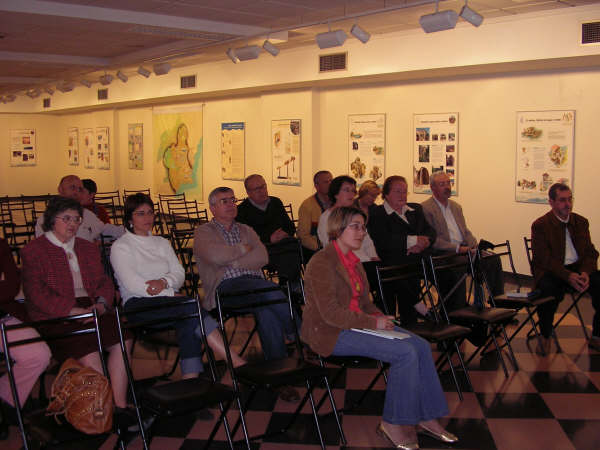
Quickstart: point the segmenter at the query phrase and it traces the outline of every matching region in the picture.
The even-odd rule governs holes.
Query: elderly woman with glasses
[[[110,258],[119,287],[124,306],[129,321],[142,321],[159,319],[165,317],[184,316],[197,313],[197,305],[180,303],[188,298],[178,293],[185,280],[185,272],[168,240],[151,234],[154,221],[154,204],[150,197],[141,192],[127,197],[124,207],[124,221],[127,232],[112,244]],[[203,371],[202,356],[202,345],[199,322],[195,317],[174,322],[181,356],[180,365],[183,378],[193,378]],[[204,325],[208,343],[218,356],[225,357],[224,345],[215,320],[202,310]],[[159,303],[172,304],[169,308],[151,309],[135,313],[134,309],[147,308]],[[232,353],[233,364],[237,366],[246,363],[239,355]]]
[[[329,245],[312,257],[307,266],[305,277],[306,304],[303,315],[302,339],[309,344],[312,350],[323,356],[364,356],[390,363],[382,420],[375,431],[399,449],[418,449],[417,433],[426,434],[445,443],[457,442],[457,437],[445,430],[437,420],[449,412],[432,357],[429,343],[416,335],[394,326],[393,317],[384,315],[371,301],[366,274],[355,252],[360,249],[366,234],[365,222],[367,217],[361,210],[350,207],[339,207],[332,211],[328,220]],[[394,339],[371,333],[378,331],[397,332]],[[367,334],[356,329],[367,329]]]
[[[44,214],[43,234],[25,246],[21,253],[23,265],[22,272],[25,301],[30,318],[36,321],[86,313],[96,309],[100,317],[100,331],[104,348],[108,353],[108,367],[116,407],[127,408],[127,381],[114,314],[110,311],[114,301],[114,288],[112,280],[105,274],[97,244],[75,237],[82,221],[82,206],[75,200],[59,196],[50,201]],[[65,339],[52,340],[48,342],[54,357],[59,361],[74,357],[84,366],[92,368],[99,372],[103,371],[97,349],[96,334],[84,334]],[[41,335],[67,332],[80,328],[81,324],[69,323],[60,323],[38,327]],[[129,339],[126,346],[131,347]]]

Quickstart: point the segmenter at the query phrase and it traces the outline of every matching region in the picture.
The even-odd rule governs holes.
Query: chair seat
[[[197,378],[188,379],[152,386],[144,391],[141,396],[144,406],[157,414],[169,416],[183,414],[190,411],[194,411],[220,402],[234,399],[234,391],[229,387],[212,381],[202,377]]]
[[[448,313],[450,319],[459,323],[495,323],[508,321],[516,315],[517,311],[513,309],[499,308],[485,308],[481,309],[474,306],[469,306]]]
[[[303,381],[307,377],[322,377],[328,374],[327,369],[311,363],[294,358],[283,358],[266,361],[260,361],[246,364],[234,370],[237,376],[244,384],[259,385],[269,387],[275,387],[292,384]]]
[[[330,356],[322,358],[325,363],[335,365],[343,367],[358,367],[367,365],[370,366],[375,366],[375,361],[373,358],[358,356],[340,356],[330,355]]]
[[[448,324],[429,322],[420,322],[413,325],[406,327],[407,330],[431,342],[438,342],[450,339],[455,339],[459,337],[468,335],[471,331],[469,328],[455,324]]]
[[[526,298],[515,298],[509,297],[505,295],[494,297],[494,302],[497,307],[501,308],[516,309],[520,309],[526,307],[532,308],[548,302],[554,300],[554,297],[550,296],[544,297],[535,297],[530,299]]]

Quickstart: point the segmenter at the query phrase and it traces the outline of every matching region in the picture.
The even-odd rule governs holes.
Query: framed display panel
[[[35,166],[37,163],[37,156],[36,133],[35,129],[11,129],[9,135],[9,157],[11,166]]]
[[[96,152],[97,168],[100,169],[106,170],[110,169],[110,157],[109,134],[109,127],[97,127],[96,130],[96,145],[97,143]]]
[[[245,176],[245,122],[231,122],[229,123],[221,123],[221,156],[222,178],[232,180],[244,180]]]
[[[96,168],[95,146],[96,147],[94,135],[94,130],[91,128],[82,129],[83,156],[84,166],[86,168]]]
[[[367,180],[371,180],[381,185],[385,178],[385,154],[386,118],[385,114],[358,114],[348,116],[348,172],[356,179],[359,186]]]
[[[68,128],[68,138],[67,149],[69,165],[78,166],[80,158],[79,149],[78,128]]]
[[[272,176],[273,184],[293,185],[300,186],[301,182],[301,120],[297,119],[286,119],[284,120],[273,120],[271,126],[272,171]]]
[[[128,165],[129,169],[139,170],[143,170],[143,123],[137,123],[135,124],[128,124]]]

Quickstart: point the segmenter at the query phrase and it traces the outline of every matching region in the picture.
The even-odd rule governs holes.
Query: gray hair
[[[216,203],[216,197],[218,194],[232,192],[233,194],[233,189],[229,187],[222,186],[216,188],[211,191],[208,197],[208,199],[209,205],[214,206]]]
[[[430,177],[430,187],[433,188],[435,183],[436,183],[437,178],[438,178],[443,175],[449,176],[446,173],[442,171],[436,171],[438,172],[434,172]]]

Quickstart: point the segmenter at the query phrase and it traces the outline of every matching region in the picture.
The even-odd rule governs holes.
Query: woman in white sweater
[[[149,196],[140,193],[127,197],[124,208],[124,220],[127,232],[112,244],[110,257],[123,302],[125,313],[134,309],[150,306],[159,301],[173,303],[172,307],[127,315],[130,321],[142,321],[178,315],[194,314],[197,310],[194,304],[180,304],[185,297],[177,292],[185,280],[185,272],[168,240],[151,234],[154,221],[154,205]],[[174,322],[180,349],[182,378],[193,378],[203,371],[200,329],[197,319],[192,318]],[[215,321],[202,309],[203,319],[209,345],[218,356],[224,357],[225,353],[223,343]],[[232,352],[232,359],[235,367],[246,363],[239,355]]]

